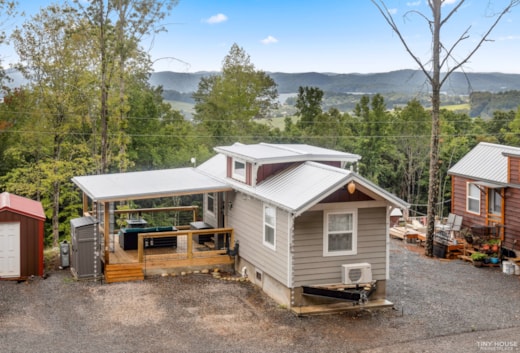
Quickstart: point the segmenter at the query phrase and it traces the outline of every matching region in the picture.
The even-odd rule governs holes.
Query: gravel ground
[[[120,283],[105,285],[89,281],[75,282],[67,270],[54,270],[46,280],[38,278],[25,282],[0,281],[0,352],[263,352],[451,352],[520,351],[520,281],[518,276],[503,274],[499,268],[476,268],[460,260],[449,261],[425,258],[422,248],[391,239],[391,276],[387,289],[388,299],[395,303],[395,309],[361,310],[340,314],[299,318],[275,303],[249,283],[224,281],[200,274],[187,276],[150,278],[142,282]]]

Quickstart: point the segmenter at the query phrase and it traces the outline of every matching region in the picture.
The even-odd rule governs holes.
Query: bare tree
[[[431,11],[431,17],[417,11],[408,11],[406,15],[416,14],[425,20],[431,33],[431,55],[425,63],[412,49],[394,20],[391,12],[383,0],[370,0],[377,8],[391,28],[397,35],[405,49],[417,64],[425,75],[428,82],[431,87],[432,119],[432,124],[430,146],[430,163],[427,220],[427,237],[425,249],[426,256],[433,256],[433,238],[435,223],[435,209],[439,199],[439,163],[440,135],[440,96],[441,88],[451,74],[457,70],[462,70],[468,61],[489,38],[490,34],[503,17],[515,6],[519,4],[520,0],[511,0],[498,11],[493,14],[493,20],[485,33],[464,54],[460,60],[454,53],[461,51],[461,44],[470,38],[471,24],[449,45],[441,40],[441,30],[461,8],[466,0],[456,2],[446,16],[442,17],[442,10],[445,5],[453,3],[453,0],[428,0],[428,4]],[[491,6],[489,1],[487,6]]]

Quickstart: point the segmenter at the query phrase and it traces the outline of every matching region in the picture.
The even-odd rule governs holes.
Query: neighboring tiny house
[[[44,237],[44,229],[45,215],[41,203],[27,198],[5,192],[0,194],[0,279],[24,279],[31,276],[42,276],[44,271],[43,247]]]
[[[468,153],[447,172],[452,177],[452,203],[451,212],[463,217],[463,228],[487,227],[491,230],[496,231],[503,240],[502,247],[507,250],[516,252],[516,256],[520,256],[520,171],[520,148],[496,144],[481,142]]]
[[[231,146],[214,148],[219,154],[197,168],[230,185],[233,190],[224,195],[208,194],[205,200],[204,220],[209,223],[220,218],[218,214],[219,210],[227,210],[227,226],[234,228],[240,251],[235,269],[247,273],[251,280],[277,301],[291,308],[321,302],[314,297],[303,295],[304,287],[344,282],[344,269],[349,266],[368,266],[372,279],[377,280],[377,290],[370,299],[384,298],[389,271],[389,216],[392,208],[408,208],[408,204],[351,171],[344,169],[347,164],[357,162],[361,156],[305,145],[285,145],[265,144],[249,145],[235,144]]]

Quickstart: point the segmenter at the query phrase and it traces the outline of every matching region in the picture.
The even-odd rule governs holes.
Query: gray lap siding
[[[229,213],[229,226],[234,228],[236,238],[239,242],[239,253],[241,257],[263,272],[274,278],[288,287],[288,217],[287,212],[277,208],[276,219],[276,249],[274,250],[263,244],[263,202],[237,194],[234,200],[232,209]]]
[[[371,263],[373,280],[386,280],[386,261],[387,237],[386,210],[384,207],[358,209],[358,224],[357,255],[323,256],[323,229],[324,211],[307,212],[295,219],[294,237],[291,249],[293,259],[292,274],[292,287],[298,287],[303,285],[337,283],[341,281],[341,265],[365,262]]]

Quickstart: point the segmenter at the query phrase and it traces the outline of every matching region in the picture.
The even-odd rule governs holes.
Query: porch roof
[[[227,184],[200,172],[194,168],[178,168],[173,169],[120,173],[74,177],[72,180],[80,189],[94,201],[111,202],[111,201],[145,199],[212,192],[224,191],[232,189]]]

